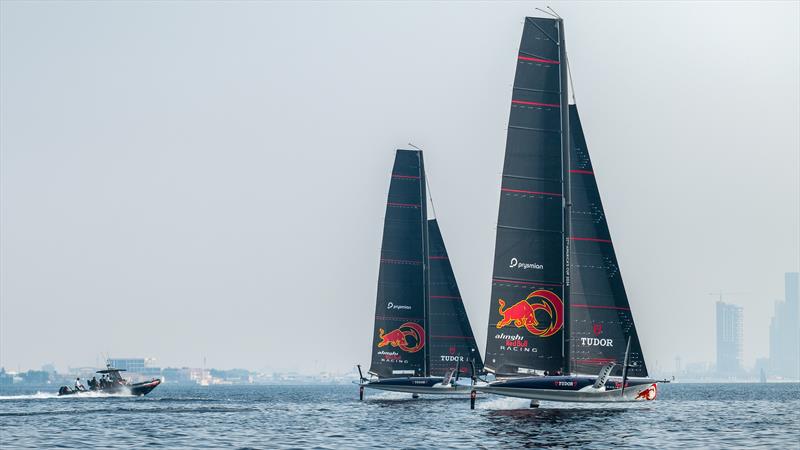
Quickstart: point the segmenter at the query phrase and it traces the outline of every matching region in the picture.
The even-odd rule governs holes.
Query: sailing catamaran
[[[369,388],[417,394],[426,393],[445,394],[460,393],[469,394],[471,389],[468,378],[464,383],[459,383],[462,374],[473,375],[484,368],[436,219],[427,219],[427,188],[422,151],[397,149],[386,207],[377,294],[371,365],[368,379],[362,375],[359,383],[361,399],[365,387]]]
[[[569,104],[567,59],[562,18],[528,18],[525,22],[516,68],[502,180],[496,239],[485,369],[496,375],[496,381],[474,386],[478,391],[537,400],[588,402],[612,402],[656,399],[656,382],[649,378],[605,216],[576,105]]]

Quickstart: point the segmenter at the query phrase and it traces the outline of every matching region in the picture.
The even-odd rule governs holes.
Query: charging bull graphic
[[[536,290],[512,306],[505,308],[506,303],[503,299],[499,299],[499,312],[502,318],[495,327],[499,329],[512,323],[519,328],[525,328],[532,334],[541,337],[548,337],[553,335],[563,327],[564,308],[562,300],[554,293],[546,290]],[[537,311],[542,311],[550,317],[549,324],[542,328],[536,314]]]
[[[657,385],[654,383],[646,389],[642,391],[636,396],[635,400],[655,400],[657,396]]]
[[[424,346],[425,338],[425,333],[423,328],[418,324],[411,322],[405,322],[398,328],[387,333],[381,328],[379,330],[379,338],[382,340],[376,345],[380,348],[389,345],[393,347],[398,347],[406,352],[413,353],[417,352]]]

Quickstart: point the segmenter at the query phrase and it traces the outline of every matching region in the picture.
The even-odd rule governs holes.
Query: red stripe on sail
[[[602,365],[606,364],[610,362],[616,362],[616,359],[610,358],[596,358],[594,359],[586,359],[576,360],[576,362],[591,365]]]
[[[559,193],[544,192],[513,189],[505,188],[501,188],[501,191],[506,192],[519,193],[532,194],[545,195],[556,196],[560,197],[563,195]]]
[[[570,240],[577,241],[586,241],[597,242],[608,243],[612,243],[612,241],[607,239],[590,238],[584,237],[570,237]]]
[[[630,311],[630,308],[611,306],[592,305],[584,304],[572,304],[569,306],[577,308],[604,309],[608,309],[619,310]]]
[[[400,203],[390,202],[387,202],[387,206],[400,207],[413,207],[418,208],[422,205],[418,204],[402,203]]]
[[[435,296],[431,295],[430,298],[435,299],[459,299],[460,301],[461,297],[453,296]]]
[[[573,173],[584,174],[593,175],[593,173],[592,171],[582,170],[571,170],[568,172]]]
[[[407,179],[417,179],[421,178],[419,176],[403,175],[396,174],[392,174],[393,179],[394,178]]]
[[[431,256],[428,258],[432,259],[437,260],[445,260],[450,259],[446,256]]]
[[[533,106],[554,107],[560,107],[560,104],[553,104],[537,102],[526,101],[518,100],[512,100],[512,104],[528,105]]]
[[[518,60],[526,61],[539,62],[551,64],[560,64],[560,62],[558,61],[539,58],[519,55]]]
[[[549,286],[560,287],[562,284],[557,284],[537,282],[531,282],[521,281],[502,279],[493,278],[492,281],[502,283],[511,283],[531,285],[537,286],[541,285],[542,286]]]
[[[434,335],[429,336],[432,338],[455,339],[473,339],[473,337],[471,336],[448,336]]]

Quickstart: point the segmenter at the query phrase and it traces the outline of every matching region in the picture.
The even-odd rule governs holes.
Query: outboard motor
[[[66,386],[61,386],[59,390],[59,395],[66,395],[69,391],[68,387]]]

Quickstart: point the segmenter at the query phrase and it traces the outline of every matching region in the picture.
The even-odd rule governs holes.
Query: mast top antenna
[[[537,7],[535,9],[548,15],[552,17],[559,18],[557,15],[555,15],[552,13],[543,9]]]
[[[562,17],[552,8],[549,5],[545,7],[550,10],[558,19],[562,19]]]

